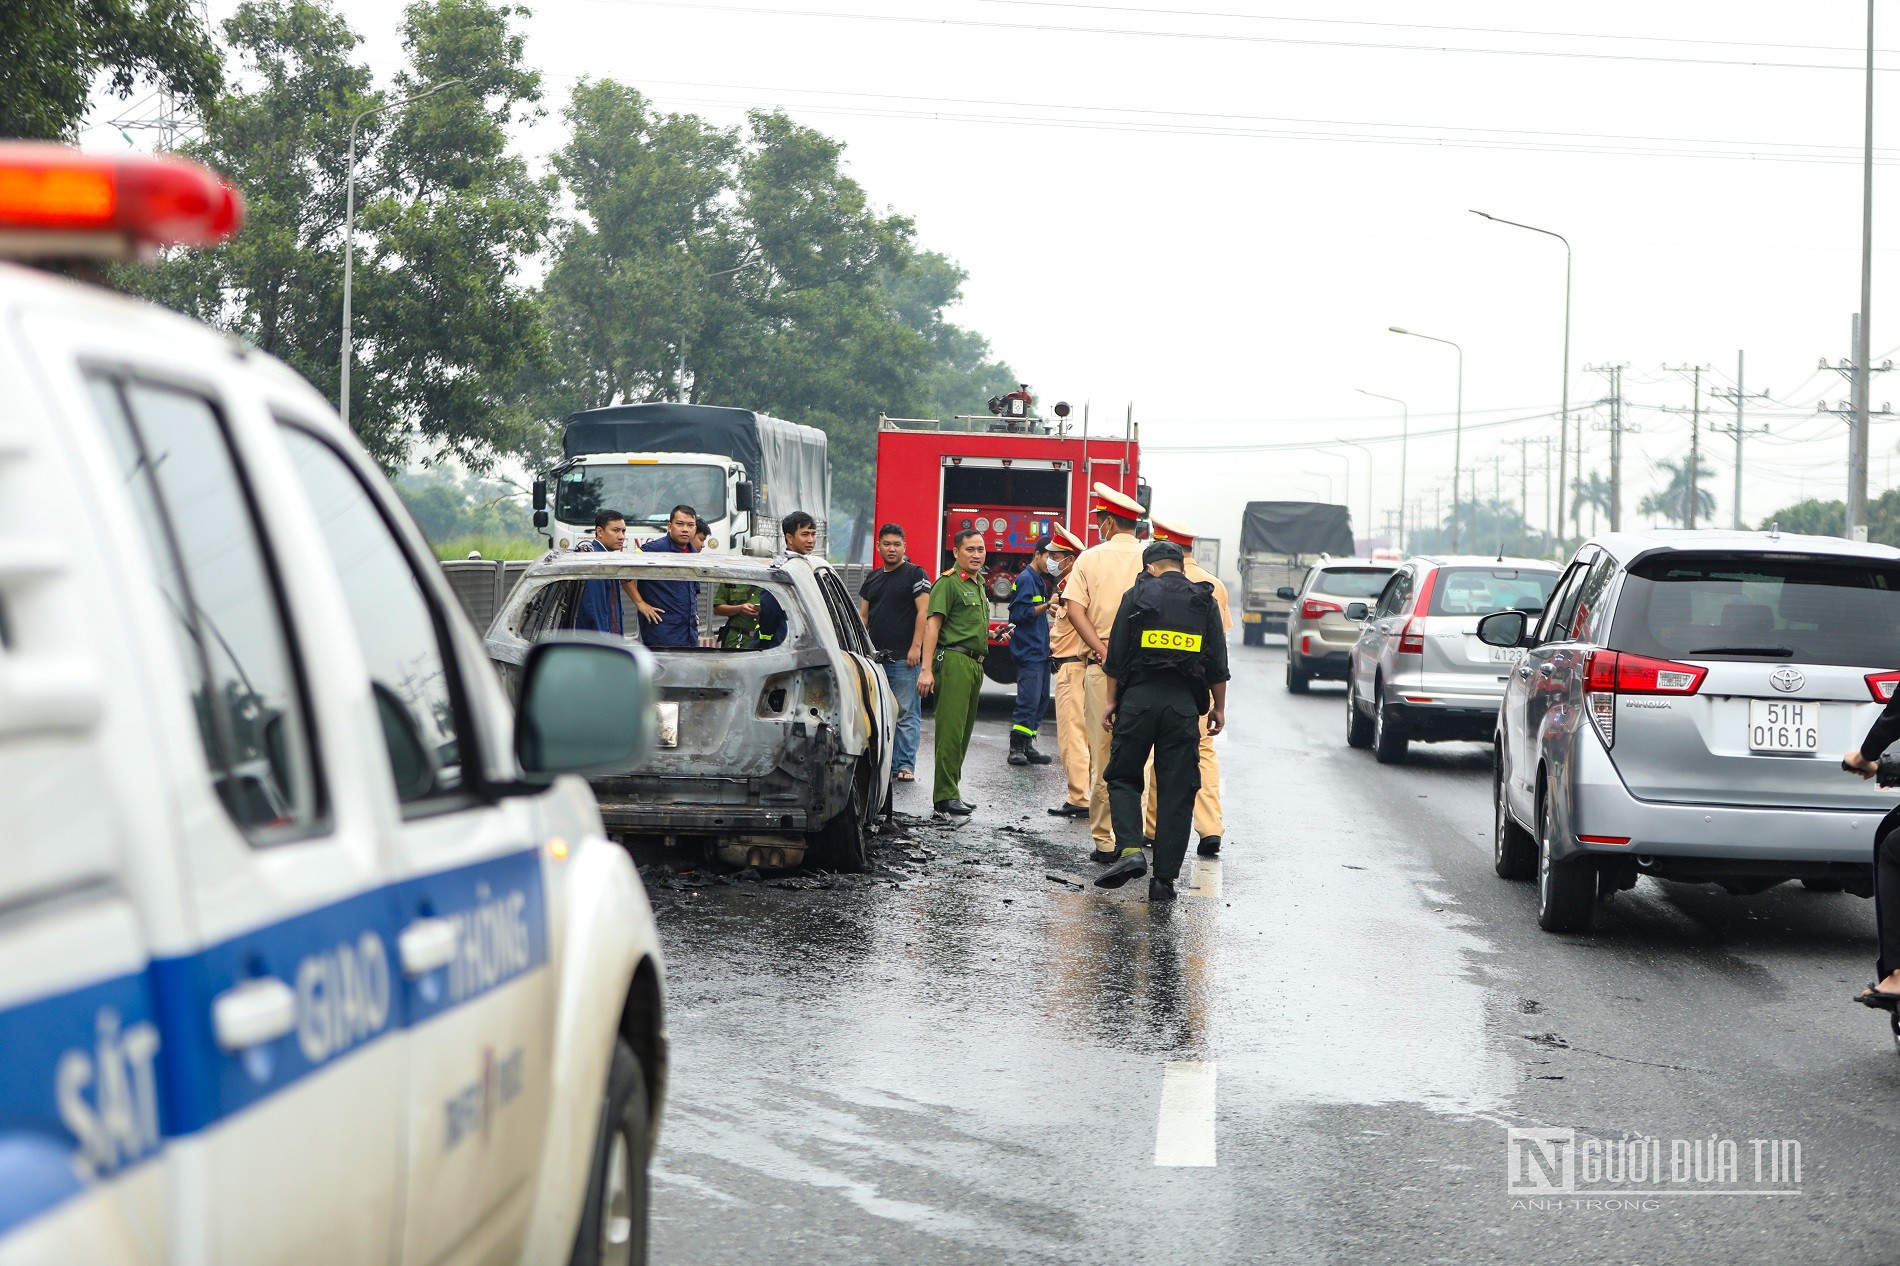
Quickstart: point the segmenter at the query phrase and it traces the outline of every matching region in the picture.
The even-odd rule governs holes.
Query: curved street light
[[[353,346],[351,327],[353,254],[354,186],[357,128],[363,120],[383,111],[414,103],[465,82],[462,78],[451,78],[406,98],[374,106],[357,113],[350,122],[346,176],[345,262],[343,277],[340,389],[339,409],[342,421],[347,430],[350,422],[350,387]]]
[[[1457,377],[1456,416],[1454,437],[1453,502],[1452,529],[1452,549],[1454,554],[1459,547],[1461,538],[1459,511],[1460,503],[1460,469],[1462,446],[1462,390],[1463,356],[1462,347],[1454,341],[1429,335],[1418,333],[1393,325],[1388,331],[1397,334],[1419,338],[1451,346],[1457,353]]]
[[[1563,518],[1561,499],[1564,495],[1569,427],[1568,404],[1568,370],[1570,351],[1572,248],[1566,237],[1556,232],[1505,219],[1474,209],[1471,213],[1491,221],[1552,237],[1563,243],[1566,255],[1562,386],[1557,485],[1559,502],[1556,511],[1559,553],[1562,554]],[[1578,470],[1581,475],[1581,421],[1579,431],[1577,458]]]

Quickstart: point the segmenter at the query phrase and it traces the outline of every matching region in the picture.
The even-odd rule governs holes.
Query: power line
[[[1331,40],[1148,28],[1100,27],[895,14],[884,14],[808,9],[789,9],[743,4],[708,3],[703,0],[593,0],[597,3],[615,3],[648,7],[767,16],[872,22],[919,26],[1170,39],[1207,42],[1375,50],[1513,56],[1684,65],[1738,66],[1747,68],[1858,71],[1863,68],[1854,65],[1684,57],[1645,54],[1401,44],[1359,40]],[[1884,73],[1894,68],[1878,67]]]
[[[1145,453],[1232,453],[1306,450],[1326,447],[1328,441],[1322,440],[1288,441],[1257,444],[1212,445],[1200,446],[1151,444],[1144,441],[1142,448]],[[1475,423],[1466,421],[1461,429],[1465,432],[1494,429],[1555,418],[1561,413],[1561,408],[1552,408],[1546,411],[1512,418]],[[1408,433],[1411,440],[1454,435],[1459,428],[1453,427],[1421,431],[1414,429]],[[1354,437],[1353,442],[1363,444],[1400,442],[1408,436],[1398,433],[1368,437]],[[1163,425],[1187,419],[1165,419],[1149,426]]]
[[[1326,128],[1376,128],[1410,132],[1467,134],[1471,140],[1514,146],[1521,140],[1621,143],[1609,146],[1581,145],[1584,149],[1653,146],[1733,147],[1743,151],[1733,157],[1758,157],[1785,154],[1806,161],[1832,159],[1860,162],[1860,147],[1807,142],[1729,140],[1709,137],[1678,137],[1446,125],[1374,120],[1349,120],[1117,106],[1100,106],[1074,103],[877,93],[848,90],[674,80],[638,77],[638,83],[734,92],[842,98],[871,101],[1048,111],[1110,116],[1109,123],[1214,131],[1214,124],[1268,124]],[[971,115],[971,121],[1046,121],[1060,124],[1071,120],[1018,113],[1003,115]],[[1889,163],[1900,163],[1900,149],[1876,150]],[[919,112],[899,117],[942,117],[936,112]],[[692,101],[682,97],[654,97],[655,101]],[[873,107],[849,106],[840,108],[870,113]],[[1237,134],[1246,135],[1262,130],[1242,127]],[[1169,120],[1165,125],[1150,125],[1148,119]]]
[[[1103,4],[1089,0],[976,0],[981,3],[1030,7],[1074,9],[1107,12],[1214,18],[1247,21],[1358,26],[1389,29],[1440,30],[1462,33],[1520,35],[1541,38],[1587,39],[1626,42],[1660,43],[1828,52],[1863,53],[1860,47],[1807,45],[1681,37],[1575,32],[1554,32],[1523,29],[1475,27],[1353,19],[1321,18],[1254,14],[1229,11],[1184,10]],[[1900,50],[1876,50],[1887,54]]]
[[[1757,153],[1609,145],[1553,145],[1440,135],[1408,136],[1256,128],[1147,124],[1131,121],[1062,119],[1013,115],[918,111],[825,105],[801,105],[796,108],[805,114],[1036,127],[1107,132],[1202,136],[1236,139],[1302,140],[1362,144],[1387,144],[1419,147],[1499,150],[1510,152],[1567,152],[1613,157],[1642,157],[1836,165],[1857,164],[1862,160],[1847,155],[1805,154],[1788,150]],[[761,102],[655,95],[654,102],[695,107],[761,108]],[[1875,159],[1880,167],[1900,165],[1900,158]]]

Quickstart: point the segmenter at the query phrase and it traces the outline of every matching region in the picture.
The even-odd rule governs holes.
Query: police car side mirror
[[[1288,601],[1294,601],[1297,597],[1297,593],[1295,589],[1289,586],[1281,586],[1276,591],[1276,596],[1279,600]]]
[[[1478,621],[1477,632],[1479,640],[1486,645],[1503,648],[1514,648],[1526,645],[1526,638],[1528,618],[1525,612],[1518,610],[1505,610],[1484,616]]]
[[[372,682],[372,689],[399,799],[404,802],[428,797],[437,783],[435,767],[408,708],[392,690],[380,682]]]
[[[1355,621],[1362,621],[1368,618],[1369,608],[1365,602],[1353,602],[1347,605],[1344,614],[1347,619]]]
[[[538,643],[528,651],[521,672],[515,732],[516,757],[523,771],[533,777],[625,767],[652,747],[655,716],[652,659],[645,649],[602,637],[570,634]]]

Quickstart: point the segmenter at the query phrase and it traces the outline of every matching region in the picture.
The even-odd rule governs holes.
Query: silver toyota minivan
[[[1718,885],[1744,896],[1799,877],[1810,888],[1870,895],[1875,829],[1894,798],[1838,768],[1841,754],[1857,746],[1900,679],[1900,550],[1831,538],[1740,532],[1675,530],[1602,536],[1581,547],[1541,615],[1504,612],[1481,621],[1479,635],[1487,645],[1524,654],[1511,673],[1498,719],[1494,768],[1494,864],[1501,877],[1539,880],[1538,923],[1551,932],[1587,929],[1600,898],[1633,886],[1639,876]]]
[[[1481,616],[1507,609],[1541,609],[1560,572],[1556,564],[1536,559],[1419,556],[1407,560],[1389,579],[1372,607],[1360,602],[1348,604],[1346,616],[1364,623],[1350,654],[1347,676],[1347,743],[1354,748],[1372,747],[1380,763],[1403,762],[1412,741],[1487,740],[1492,736],[1505,681],[1521,651],[1479,643],[1476,630]]]

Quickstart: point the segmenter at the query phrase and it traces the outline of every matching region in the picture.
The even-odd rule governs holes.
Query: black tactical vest
[[[1194,685],[1204,713],[1208,705],[1204,637],[1214,605],[1212,584],[1190,581],[1180,572],[1168,572],[1159,577],[1146,574],[1138,578],[1128,631],[1134,642],[1133,681],[1173,674],[1181,676]]]

